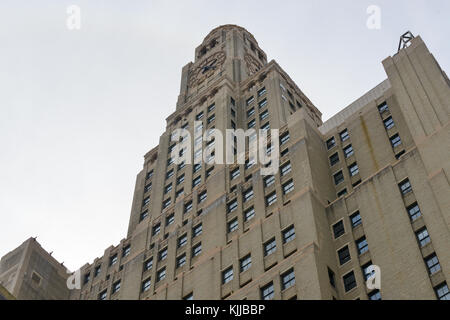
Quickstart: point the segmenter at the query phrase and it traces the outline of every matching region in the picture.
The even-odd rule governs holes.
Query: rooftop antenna
[[[406,48],[410,43],[414,36],[410,31],[408,31],[401,35],[398,48],[398,52],[397,53],[402,49]]]

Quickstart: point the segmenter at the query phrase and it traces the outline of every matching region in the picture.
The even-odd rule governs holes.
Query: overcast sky
[[[38,241],[60,261],[73,270],[103,254],[107,247],[118,244],[126,235],[136,175],[142,167],[144,154],[156,145],[165,128],[165,118],[174,111],[180,85],[181,68],[194,58],[194,49],[213,28],[223,24],[239,24],[253,34],[270,60],[275,59],[320,110],[326,120],[386,78],[381,62],[385,58],[396,53],[399,36],[407,30],[420,34],[445,71],[449,72],[450,60],[450,1],[363,1],[241,1],[153,1],[71,0],[38,1],[0,0],[0,257],[12,250],[30,236],[38,236]],[[66,25],[68,5],[79,5],[81,12],[81,29],[69,31]],[[369,5],[377,5],[381,10],[381,29],[369,29],[366,24],[369,15],[366,11]]]

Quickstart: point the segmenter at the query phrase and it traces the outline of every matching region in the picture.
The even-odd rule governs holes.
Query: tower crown
[[[240,36],[241,39],[247,44],[251,51],[255,52],[257,56],[259,56],[261,60],[267,61],[267,57],[263,50],[260,49],[257,41],[253,35],[248,31],[244,28],[236,25],[230,24],[225,24],[227,25],[222,25],[215,28],[205,37],[201,45],[196,48],[195,57],[195,61],[196,61],[206,55],[210,50],[214,48],[220,43],[225,41],[228,33],[234,33]]]
[[[267,57],[265,53],[259,46],[253,35],[244,28],[236,25],[228,24],[217,27],[214,29],[205,37],[203,41],[195,50],[195,57],[194,61],[189,63],[183,68],[181,81],[180,94],[177,108],[206,88],[213,81],[221,77],[227,77],[233,81],[238,82],[243,81],[263,68],[267,63]]]

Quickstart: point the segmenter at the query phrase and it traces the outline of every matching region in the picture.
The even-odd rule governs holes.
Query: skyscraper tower
[[[161,135],[159,145],[146,154],[143,169],[137,176],[127,236],[119,245],[106,249],[104,255],[81,268],[82,288],[71,292],[71,299],[414,299],[450,299],[448,284],[450,280],[450,127],[450,82],[419,36],[411,37],[397,53],[382,62],[388,78],[323,124],[320,112],[275,61],[269,61],[251,33],[239,26],[225,25],[212,30],[195,50],[195,60],[183,67],[176,110],[168,117],[166,131]],[[276,153],[278,162],[276,175],[263,175],[260,170],[263,164],[249,160],[247,150],[244,164],[194,163],[196,147],[220,149],[226,147],[217,141],[196,138],[196,134],[213,128],[223,132],[227,129],[279,129],[279,149],[268,149],[267,153]],[[177,145],[171,137],[176,129],[187,129],[192,152],[186,155],[191,161],[175,162],[172,152]]]

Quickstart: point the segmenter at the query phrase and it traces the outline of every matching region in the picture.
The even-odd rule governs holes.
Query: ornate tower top
[[[258,43],[252,34],[245,29],[237,25],[227,24],[218,27],[214,29],[205,37],[203,41],[195,50],[195,59],[184,67],[182,74],[180,95],[178,103],[178,108],[192,97],[206,88],[213,80],[223,76],[226,76],[233,81],[239,82],[244,80],[254,74],[267,64],[267,57],[264,51],[259,47]]]

